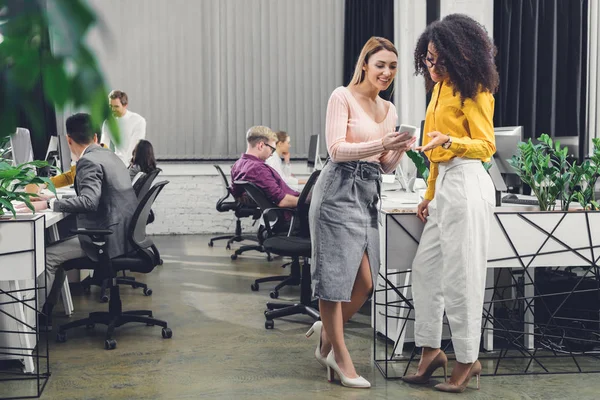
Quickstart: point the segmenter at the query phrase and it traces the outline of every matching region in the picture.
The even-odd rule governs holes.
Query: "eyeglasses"
[[[444,66],[443,62],[439,61],[438,62],[434,62],[433,58],[428,57],[424,57],[423,59],[423,63],[429,68],[431,68],[436,67],[440,69],[445,67]]]
[[[263,143],[271,149],[271,154],[272,154],[276,151],[276,147],[274,147],[265,142]]]

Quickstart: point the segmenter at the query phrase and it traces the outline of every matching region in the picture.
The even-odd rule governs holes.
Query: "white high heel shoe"
[[[315,333],[317,334],[318,340],[317,346],[315,350],[315,357],[320,364],[324,367],[327,367],[326,358],[321,355],[321,339],[322,321],[316,321],[306,333],[306,337],[309,338]]]
[[[346,387],[355,388],[371,388],[371,383],[361,376],[359,376],[356,378],[347,378],[341,371],[335,359],[333,351],[331,351],[327,357],[326,360],[327,365],[328,381],[333,382],[336,372],[340,378],[342,385]]]

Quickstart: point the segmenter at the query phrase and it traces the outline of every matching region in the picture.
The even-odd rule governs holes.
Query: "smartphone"
[[[413,126],[404,124],[401,125],[396,127],[395,131],[400,133],[407,132],[411,135],[408,136],[411,137],[415,136],[417,128]]]

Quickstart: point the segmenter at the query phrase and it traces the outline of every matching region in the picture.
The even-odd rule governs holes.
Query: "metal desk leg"
[[[18,331],[23,332],[17,336],[19,336],[20,344],[21,348],[28,350],[22,350],[24,366],[24,372],[29,373],[33,373],[35,370],[32,354],[34,345],[33,347],[31,340],[34,336],[30,334],[31,330],[23,322],[27,323],[24,307],[22,303],[17,302],[12,304],[13,310],[13,314],[18,321],[23,321],[17,323],[17,327]],[[17,281],[9,281],[9,291],[17,291],[21,289]],[[21,300],[24,300],[22,292],[14,292],[14,295]],[[34,322],[35,325],[38,322]]]
[[[484,317],[483,346],[486,351],[493,351],[494,347],[494,333],[493,329],[494,305],[489,303],[492,301],[494,292],[495,272],[495,268],[488,268],[486,275],[486,289],[484,297]]]
[[[406,308],[400,308],[399,311],[398,328],[398,332],[401,332],[398,341],[396,348],[395,355],[402,355],[405,341],[406,334],[408,329],[408,312]],[[403,279],[402,284],[403,287],[401,291],[402,295],[406,298],[408,294],[408,286],[411,282],[411,272],[406,272]]]
[[[524,346],[528,349],[534,349],[535,345],[534,336],[534,280],[535,272],[534,268],[528,269],[529,273],[524,273],[524,300],[525,304],[524,321]]]
[[[63,285],[61,292],[66,317],[67,316],[71,316],[74,310],[68,279],[65,279]]]
[[[68,316],[72,315],[74,309],[70,290],[68,280],[66,278],[61,291],[63,304],[64,305],[65,315]],[[48,230],[48,235],[51,242],[58,241],[59,239],[59,234],[57,224],[53,224]]]

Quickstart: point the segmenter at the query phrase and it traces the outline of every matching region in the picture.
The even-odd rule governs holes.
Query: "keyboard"
[[[502,203],[507,204],[531,205],[535,206],[539,205],[539,203],[537,199],[530,199],[510,198],[505,197],[503,198],[502,199]]]

